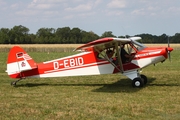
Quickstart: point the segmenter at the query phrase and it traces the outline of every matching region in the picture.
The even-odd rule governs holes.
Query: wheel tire
[[[143,87],[144,83],[143,81],[140,77],[136,77],[138,78],[133,79],[132,84],[133,87]]]
[[[145,86],[147,83],[147,77],[144,75],[140,75],[142,80],[143,80]]]

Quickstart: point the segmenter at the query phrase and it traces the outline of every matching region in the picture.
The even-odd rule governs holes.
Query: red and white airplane
[[[104,38],[93,41],[79,47],[74,50],[82,51],[75,55],[70,56],[44,62],[40,63],[36,63],[23,49],[18,46],[14,46],[10,51],[8,56],[7,65],[7,71],[6,71],[11,78],[18,78],[18,80],[11,82],[11,85],[15,86],[17,82],[24,78],[37,78],[54,77],[77,76],[90,75],[111,74],[120,73],[126,76],[132,80],[132,87],[141,87],[147,83],[147,78],[145,75],[141,75],[140,72],[141,69],[150,65],[165,61],[168,57],[168,54],[174,49],[170,47],[152,47],[154,48],[147,47],[136,41],[141,39],[140,37],[120,38],[108,38]],[[126,51],[131,57],[125,62],[122,54],[121,46],[123,46]],[[109,51],[114,54],[109,58],[107,54]]]

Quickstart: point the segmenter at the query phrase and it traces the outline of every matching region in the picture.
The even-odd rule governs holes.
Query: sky
[[[0,28],[12,28],[17,25],[21,25],[29,28],[30,32],[35,34],[41,28],[55,28],[70,27],[71,29],[77,27],[87,32],[92,31],[100,36],[106,31],[112,31],[113,35],[117,36],[128,35],[132,36],[145,33],[155,35],[160,35],[164,34],[172,36],[180,32],[180,0],[0,0]]]

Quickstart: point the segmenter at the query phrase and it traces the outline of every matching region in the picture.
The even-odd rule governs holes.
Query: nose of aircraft
[[[169,52],[173,51],[173,48],[169,47],[167,48]]]

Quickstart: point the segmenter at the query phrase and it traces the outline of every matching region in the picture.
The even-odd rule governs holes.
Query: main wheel
[[[140,76],[143,81],[145,86],[147,83],[147,77],[144,75],[140,75]]]
[[[138,78],[133,79],[132,84],[133,87],[143,87],[144,83],[144,82],[140,77],[136,77]]]

